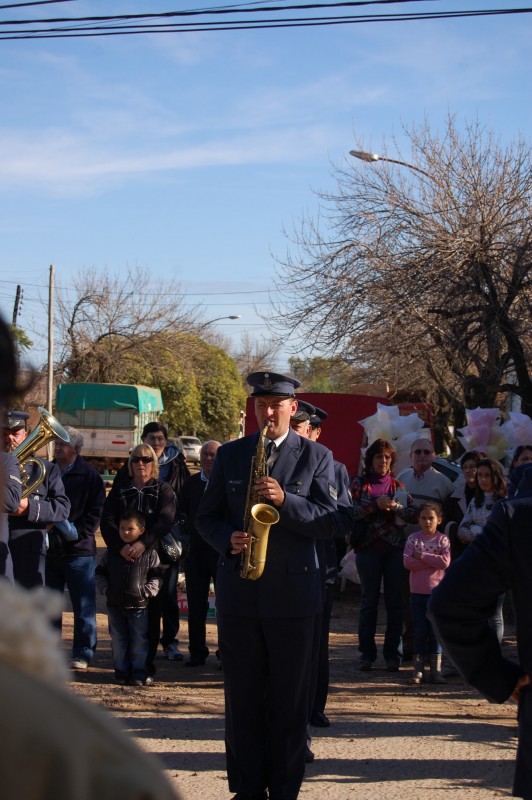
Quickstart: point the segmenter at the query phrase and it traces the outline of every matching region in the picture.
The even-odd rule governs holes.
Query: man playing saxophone
[[[205,540],[219,552],[216,595],[220,650],[225,682],[226,712],[226,753],[229,787],[237,800],[297,800],[305,766],[305,748],[314,618],[323,605],[315,539],[328,538],[334,533],[328,517],[336,510],[336,492],[332,454],[325,447],[297,435],[290,428],[290,420],[297,408],[295,393],[299,381],[279,374],[259,372],[249,376],[259,429],[266,427],[266,466],[255,478],[250,493],[277,510],[280,520],[270,528],[264,570],[257,580],[242,577],[242,555],[250,545],[250,534],[244,526],[249,481],[257,451],[261,452],[260,434],[256,433],[220,447],[196,519],[196,527]]]
[[[9,532],[9,549],[12,556],[14,580],[26,588],[45,585],[45,576],[46,536],[48,526],[68,519],[70,508],[70,502],[66,495],[58,466],[43,459],[46,469],[46,474],[41,484],[35,485],[38,468],[33,462],[26,467],[29,474],[29,485],[35,487],[28,496],[22,499],[17,510],[8,516]],[[4,449],[8,452],[13,452],[27,438],[26,421],[29,416],[26,412],[11,410],[7,414],[3,429]]]

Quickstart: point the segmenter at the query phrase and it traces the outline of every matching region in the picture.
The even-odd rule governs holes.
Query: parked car
[[[462,475],[462,471],[460,465],[441,457],[435,457],[433,461],[433,467],[454,482]]]
[[[191,462],[196,465],[199,465],[200,459],[200,452],[202,444],[200,440],[196,437],[188,436],[182,436],[174,438],[177,445],[183,452],[187,461]]]

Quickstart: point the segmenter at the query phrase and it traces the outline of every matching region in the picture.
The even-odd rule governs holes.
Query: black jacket
[[[469,544],[462,556],[452,563],[441,583],[433,590],[426,615],[431,619],[436,633],[444,648],[465,679],[492,702],[504,702],[512,693],[519,677],[525,673],[532,674],[532,605],[530,601],[530,587],[532,580],[532,537],[530,533],[530,521],[532,514],[532,497],[502,501],[496,504],[482,533]],[[488,624],[498,599],[506,590],[511,590],[515,612],[519,665],[504,658],[496,634]]]
[[[66,494],[71,504],[69,519],[75,526],[78,532],[79,538],[76,542],[67,542],[56,529],[52,529],[49,533],[49,550],[47,554],[47,558],[55,558],[85,556],[95,556],[96,552],[95,534],[99,526],[105,499],[105,489],[102,478],[97,471],[78,455],[71,468],[62,474],[62,479]]]
[[[174,521],[176,514],[176,501],[174,491],[169,484],[152,479],[141,493],[137,490],[130,479],[128,483],[124,485],[115,482],[105,502],[100,525],[102,536],[109,550],[118,554],[124,545],[119,535],[119,522],[121,514],[126,510],[135,509],[142,512],[146,520],[146,529],[140,540],[147,548],[155,546],[160,556],[159,540],[168,533]]]
[[[107,596],[107,605],[125,608],[146,608],[150,597],[154,596],[158,593],[163,575],[158,556],[152,548],[144,551],[140,557],[134,562],[129,562],[120,555],[107,551],[99,562],[96,568],[96,581],[99,592]]]

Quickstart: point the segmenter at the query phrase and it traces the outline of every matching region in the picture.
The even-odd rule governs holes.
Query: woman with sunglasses
[[[114,484],[105,502],[100,526],[103,539],[110,550],[121,554],[127,561],[135,561],[148,547],[154,547],[164,564],[165,557],[159,542],[169,531],[175,519],[176,503],[174,491],[169,484],[159,480],[159,464],[155,453],[150,445],[143,443],[136,446],[131,452],[128,463],[129,480],[125,483]],[[148,628],[149,650],[147,662],[147,670],[152,677],[155,673],[154,659],[159,643],[163,595],[160,591],[155,597],[150,598],[148,605]],[[140,511],[146,520],[146,528],[144,534],[132,544],[124,544],[119,534],[119,520],[124,511],[132,509]]]

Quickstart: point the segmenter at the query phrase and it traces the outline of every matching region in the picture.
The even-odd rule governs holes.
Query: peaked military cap
[[[30,415],[25,412],[17,410],[9,410],[6,415],[4,427],[10,430],[15,431],[21,429],[25,429],[26,425],[26,422]]]
[[[253,389],[251,397],[262,396],[294,397],[296,389],[301,385],[299,381],[292,377],[270,372],[254,372],[247,377],[247,382]]]
[[[328,414],[323,410],[317,407],[316,406],[315,413],[310,418],[310,423],[313,429],[321,428],[322,422],[328,418]]]
[[[316,411],[315,407],[306,401],[298,398],[298,407],[295,414],[293,415],[291,419],[297,422],[309,421]]]

